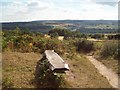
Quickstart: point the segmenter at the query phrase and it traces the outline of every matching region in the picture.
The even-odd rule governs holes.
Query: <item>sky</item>
[[[0,0],[0,22],[11,22],[26,21],[43,20],[101,20],[99,19],[106,20],[117,20],[118,18],[118,0]]]

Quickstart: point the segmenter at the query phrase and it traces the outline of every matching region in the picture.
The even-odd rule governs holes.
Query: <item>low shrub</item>
[[[4,51],[7,47],[7,42],[5,38],[3,38],[2,41],[2,50]]]
[[[36,68],[35,74],[35,78],[36,84],[38,88],[57,88],[61,87],[61,86],[64,81],[63,75],[61,73],[57,73],[53,72],[49,69],[49,64],[45,58],[43,57],[42,59],[38,61]]]
[[[64,54],[64,53],[66,50],[66,46],[63,42],[58,40],[54,38],[55,39],[48,39],[42,38],[38,41],[33,43],[33,47],[41,51],[39,52],[42,53],[46,50],[53,50],[59,54]]]
[[[103,39],[104,38],[104,34],[93,34],[92,36],[91,34],[91,38],[99,39]]]
[[[120,46],[118,45],[120,42],[118,41],[107,41],[109,42],[105,42],[103,46],[100,54],[102,58],[103,57],[104,58],[111,57],[116,58],[114,59],[120,58],[119,54],[120,50]]]
[[[93,42],[89,41],[85,39],[81,39],[77,42],[76,46],[77,44],[77,51],[80,52],[88,53],[92,51],[94,49],[93,45],[94,46]]]

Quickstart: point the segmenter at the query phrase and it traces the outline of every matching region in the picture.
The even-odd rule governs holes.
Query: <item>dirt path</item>
[[[113,88],[118,88],[118,75],[110,69],[108,68],[100,62],[94,58],[92,57],[94,56],[87,56],[87,57],[94,66],[98,69],[99,73],[100,73],[107,78],[107,79]]]
[[[85,55],[82,55],[78,54],[74,56],[76,58],[71,58],[70,60],[67,56],[67,59],[64,58],[69,65],[70,69],[70,71],[66,72],[65,79],[66,82],[69,82],[67,83],[71,86],[69,87],[76,88],[112,88],[112,87],[109,83],[107,79],[100,74],[99,72],[91,62],[87,59]]]

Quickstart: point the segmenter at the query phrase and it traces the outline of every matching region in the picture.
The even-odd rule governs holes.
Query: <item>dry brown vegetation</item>
[[[100,75],[98,71],[94,66],[86,57],[87,56],[76,54],[78,55],[73,56],[73,58],[69,59],[67,59],[67,61],[69,64],[71,70],[68,72],[67,71],[66,77],[65,75],[67,81],[68,81],[71,86],[72,87],[87,88],[111,88],[111,87],[105,77],[104,78],[101,74]]]
[[[3,58],[3,76],[4,86],[2,87],[8,87],[27,88],[34,88],[36,87],[36,83],[34,82],[35,76],[35,71],[37,63],[40,60],[41,56],[40,54],[34,53],[28,53],[10,52],[5,52],[2,54]],[[68,55],[62,56],[69,65],[70,69],[71,70],[64,75],[63,74],[66,84],[62,85],[62,87],[72,87],[89,88],[111,88],[111,87],[105,77],[98,73],[97,69],[86,59],[84,55],[77,55],[76,53],[76,56],[71,57]]]
[[[105,41],[96,42],[88,41],[87,39],[77,38],[66,38],[65,40],[61,41],[60,41],[55,38],[49,39],[50,38],[45,38],[39,33],[29,33],[21,32],[18,28],[18,30],[7,32],[3,32],[2,48],[3,52],[2,54],[3,58],[3,88],[13,87],[20,88],[36,88],[41,87],[39,83],[36,83],[35,78],[36,72],[36,68],[37,64],[42,57],[41,53],[42,53],[46,50],[53,50],[59,54],[69,65],[70,69],[71,70],[64,75],[63,76],[64,78],[62,82],[64,82],[59,86],[64,87],[71,87],[90,88],[111,88],[106,78],[102,76],[90,61],[88,60],[87,59],[85,54],[90,53],[92,53],[92,55],[99,56],[102,48]],[[111,60],[105,60],[107,61],[103,62],[104,64],[109,66],[111,69],[111,67],[115,67],[115,70],[118,66],[118,65],[116,61],[115,62]],[[115,53],[115,55],[119,55],[117,54]],[[108,51],[107,49],[104,50]],[[83,54],[84,52],[84,56]]]
[[[119,41],[115,40],[107,40],[104,42],[95,42],[95,44],[96,48],[95,46],[96,50],[94,56],[95,58],[101,62],[106,66],[111,69],[118,74],[120,73],[119,60],[119,55],[120,57],[119,52],[120,48],[119,50],[119,44],[118,46],[119,42],[118,44]]]
[[[9,83],[10,82],[12,83],[11,87],[12,87],[21,88],[19,87],[25,88],[29,88],[34,87],[33,82],[35,69],[37,61],[40,60],[40,56],[41,58],[40,54],[30,53],[26,53],[10,52],[6,52],[2,54],[3,62],[3,83],[5,80],[5,84]],[[6,80],[7,79],[9,80]]]

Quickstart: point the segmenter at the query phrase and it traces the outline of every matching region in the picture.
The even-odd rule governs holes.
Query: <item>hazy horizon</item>
[[[63,21],[67,20],[72,21],[71,19],[63,19],[59,20],[38,20],[26,21],[10,21],[0,22],[1,23],[11,23],[24,22],[28,22],[41,21]],[[106,20],[100,19],[98,20],[86,20],[89,21],[101,21],[99,20],[108,21],[119,21],[117,20]],[[79,21],[87,21],[85,20],[76,20]],[[73,19],[73,21],[74,21],[74,20]]]

